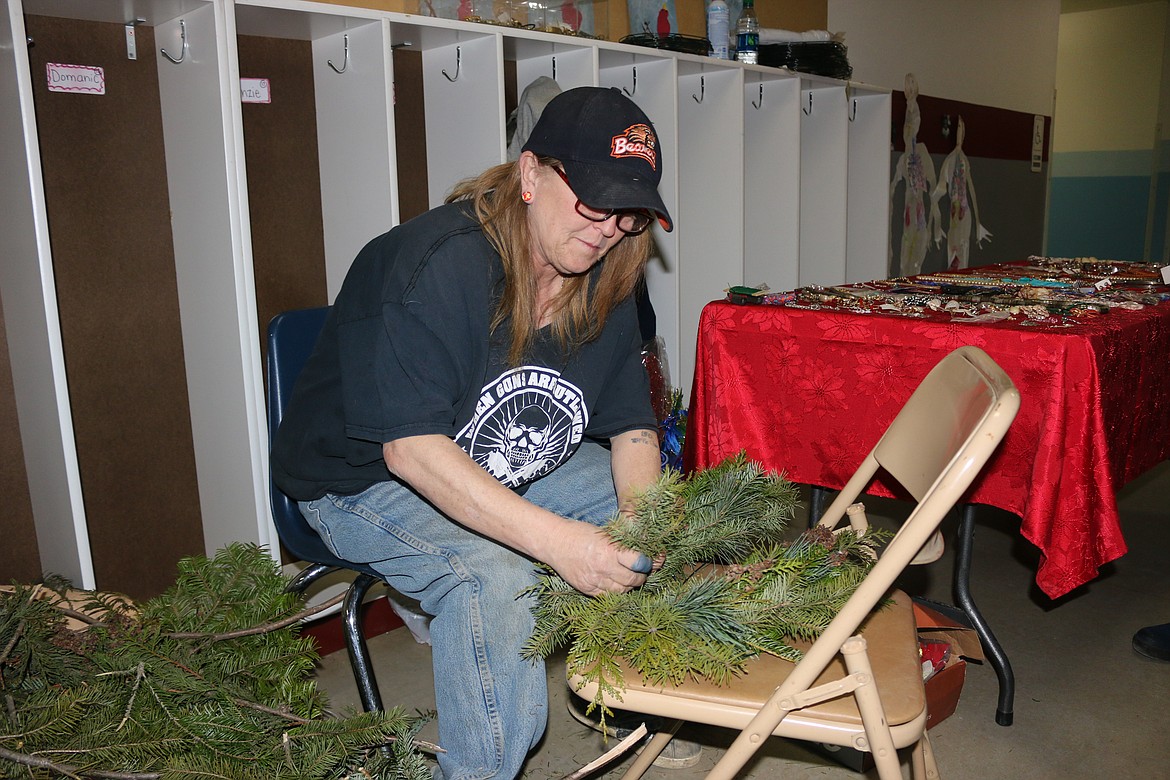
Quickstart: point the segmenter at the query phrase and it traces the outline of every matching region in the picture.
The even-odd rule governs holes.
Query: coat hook
[[[456,46],[456,63],[455,76],[453,77],[447,73],[446,69],[442,69],[442,73],[450,82],[454,82],[459,78],[461,67],[461,46]]]
[[[623,87],[622,89],[628,96],[632,97],[636,93],[637,85],[637,70],[636,66],[632,68],[632,90],[628,90]]]
[[[340,69],[335,65],[332,60],[327,60],[328,66],[337,73],[340,74],[344,73],[348,69],[349,51],[349,43],[348,34],[343,34],[343,47],[344,55],[343,64]]]
[[[702,104],[705,97],[705,76],[700,76],[700,94],[696,97],[693,93],[692,96],[696,103]]]
[[[171,62],[178,65],[184,61],[188,48],[188,42],[185,25],[185,20],[180,19],[181,46],[182,52],[177,59],[167,52],[165,48],[160,48],[160,52]]]
[[[181,54],[177,59],[167,52],[165,48],[160,48],[160,52],[171,62],[175,64],[179,64],[183,62],[189,47],[184,20],[180,18]]]
[[[857,112],[858,102],[856,98],[851,101],[851,109],[849,117],[849,121],[851,122],[855,121],[856,116]]]
[[[807,109],[802,106],[802,112],[806,115],[811,115],[813,108],[813,94],[811,90],[808,95],[808,105]]]
[[[557,62],[555,54],[551,59],[552,71],[552,80],[556,82],[557,76]]]
[[[763,88],[762,80],[758,84],[759,90],[759,96],[758,101],[752,101],[752,104],[755,109],[758,110],[762,107],[762,100],[764,91]]]

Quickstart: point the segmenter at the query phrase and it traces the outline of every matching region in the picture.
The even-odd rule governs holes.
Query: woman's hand
[[[586,595],[598,595],[605,592],[625,592],[644,583],[647,575],[633,570],[645,557],[638,552],[621,547],[610,540],[603,530],[588,523],[566,520],[563,531],[551,545],[544,561],[572,586]]]

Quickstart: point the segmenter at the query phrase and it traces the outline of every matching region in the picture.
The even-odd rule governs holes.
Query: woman
[[[655,217],[669,231],[671,220],[658,192],[662,152],[649,119],[617,90],[587,87],[565,91],[548,104],[516,162],[498,166],[458,186],[447,203],[371,241],[356,257],[274,440],[273,477],[340,558],[370,564],[430,614],[439,726],[439,772],[445,779],[516,777],[527,753],[541,737],[548,716],[544,667],[519,656],[533,625],[528,603],[516,596],[534,580],[533,560],[545,562],[584,593],[621,592],[642,584],[651,566],[644,556],[612,544],[598,527],[659,476],[660,461],[633,296],[650,249],[646,228]]]

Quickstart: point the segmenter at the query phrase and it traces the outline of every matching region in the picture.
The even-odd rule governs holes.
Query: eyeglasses
[[[617,214],[617,228],[627,235],[635,235],[644,232],[651,222],[653,217],[644,211],[603,210],[594,208],[584,203],[578,197],[575,204],[576,213],[594,222],[602,222]],[[554,170],[566,185],[573,193],[572,187],[564,171],[555,166],[549,166]]]

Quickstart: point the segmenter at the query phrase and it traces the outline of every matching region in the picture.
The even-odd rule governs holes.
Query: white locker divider
[[[767,284],[771,290],[792,290],[799,285],[798,268],[801,205],[800,196],[800,80],[790,75],[778,75],[774,69],[752,68],[745,70],[743,109],[744,123],[744,277],[743,282],[748,285]]]
[[[729,286],[743,284],[744,268],[745,191],[743,90],[744,70],[739,67],[726,67],[706,58],[680,57],[678,63],[677,112],[678,142],[678,210],[673,212],[680,235],[677,271],[679,295],[678,318],[680,338],[696,333],[703,306]],[[690,378],[694,370],[694,349],[683,350],[670,364],[680,377]]]
[[[846,241],[847,252],[845,282],[852,283],[884,278],[888,275],[890,222],[889,208],[890,154],[882,155],[876,151],[890,146],[892,102],[890,93],[851,84],[847,92],[848,130],[847,236]],[[888,205],[883,211],[879,206],[884,202]]]
[[[846,251],[847,148],[847,117],[844,82],[803,76],[799,109],[800,127],[800,216],[798,280],[800,286],[841,284],[845,281]]]

